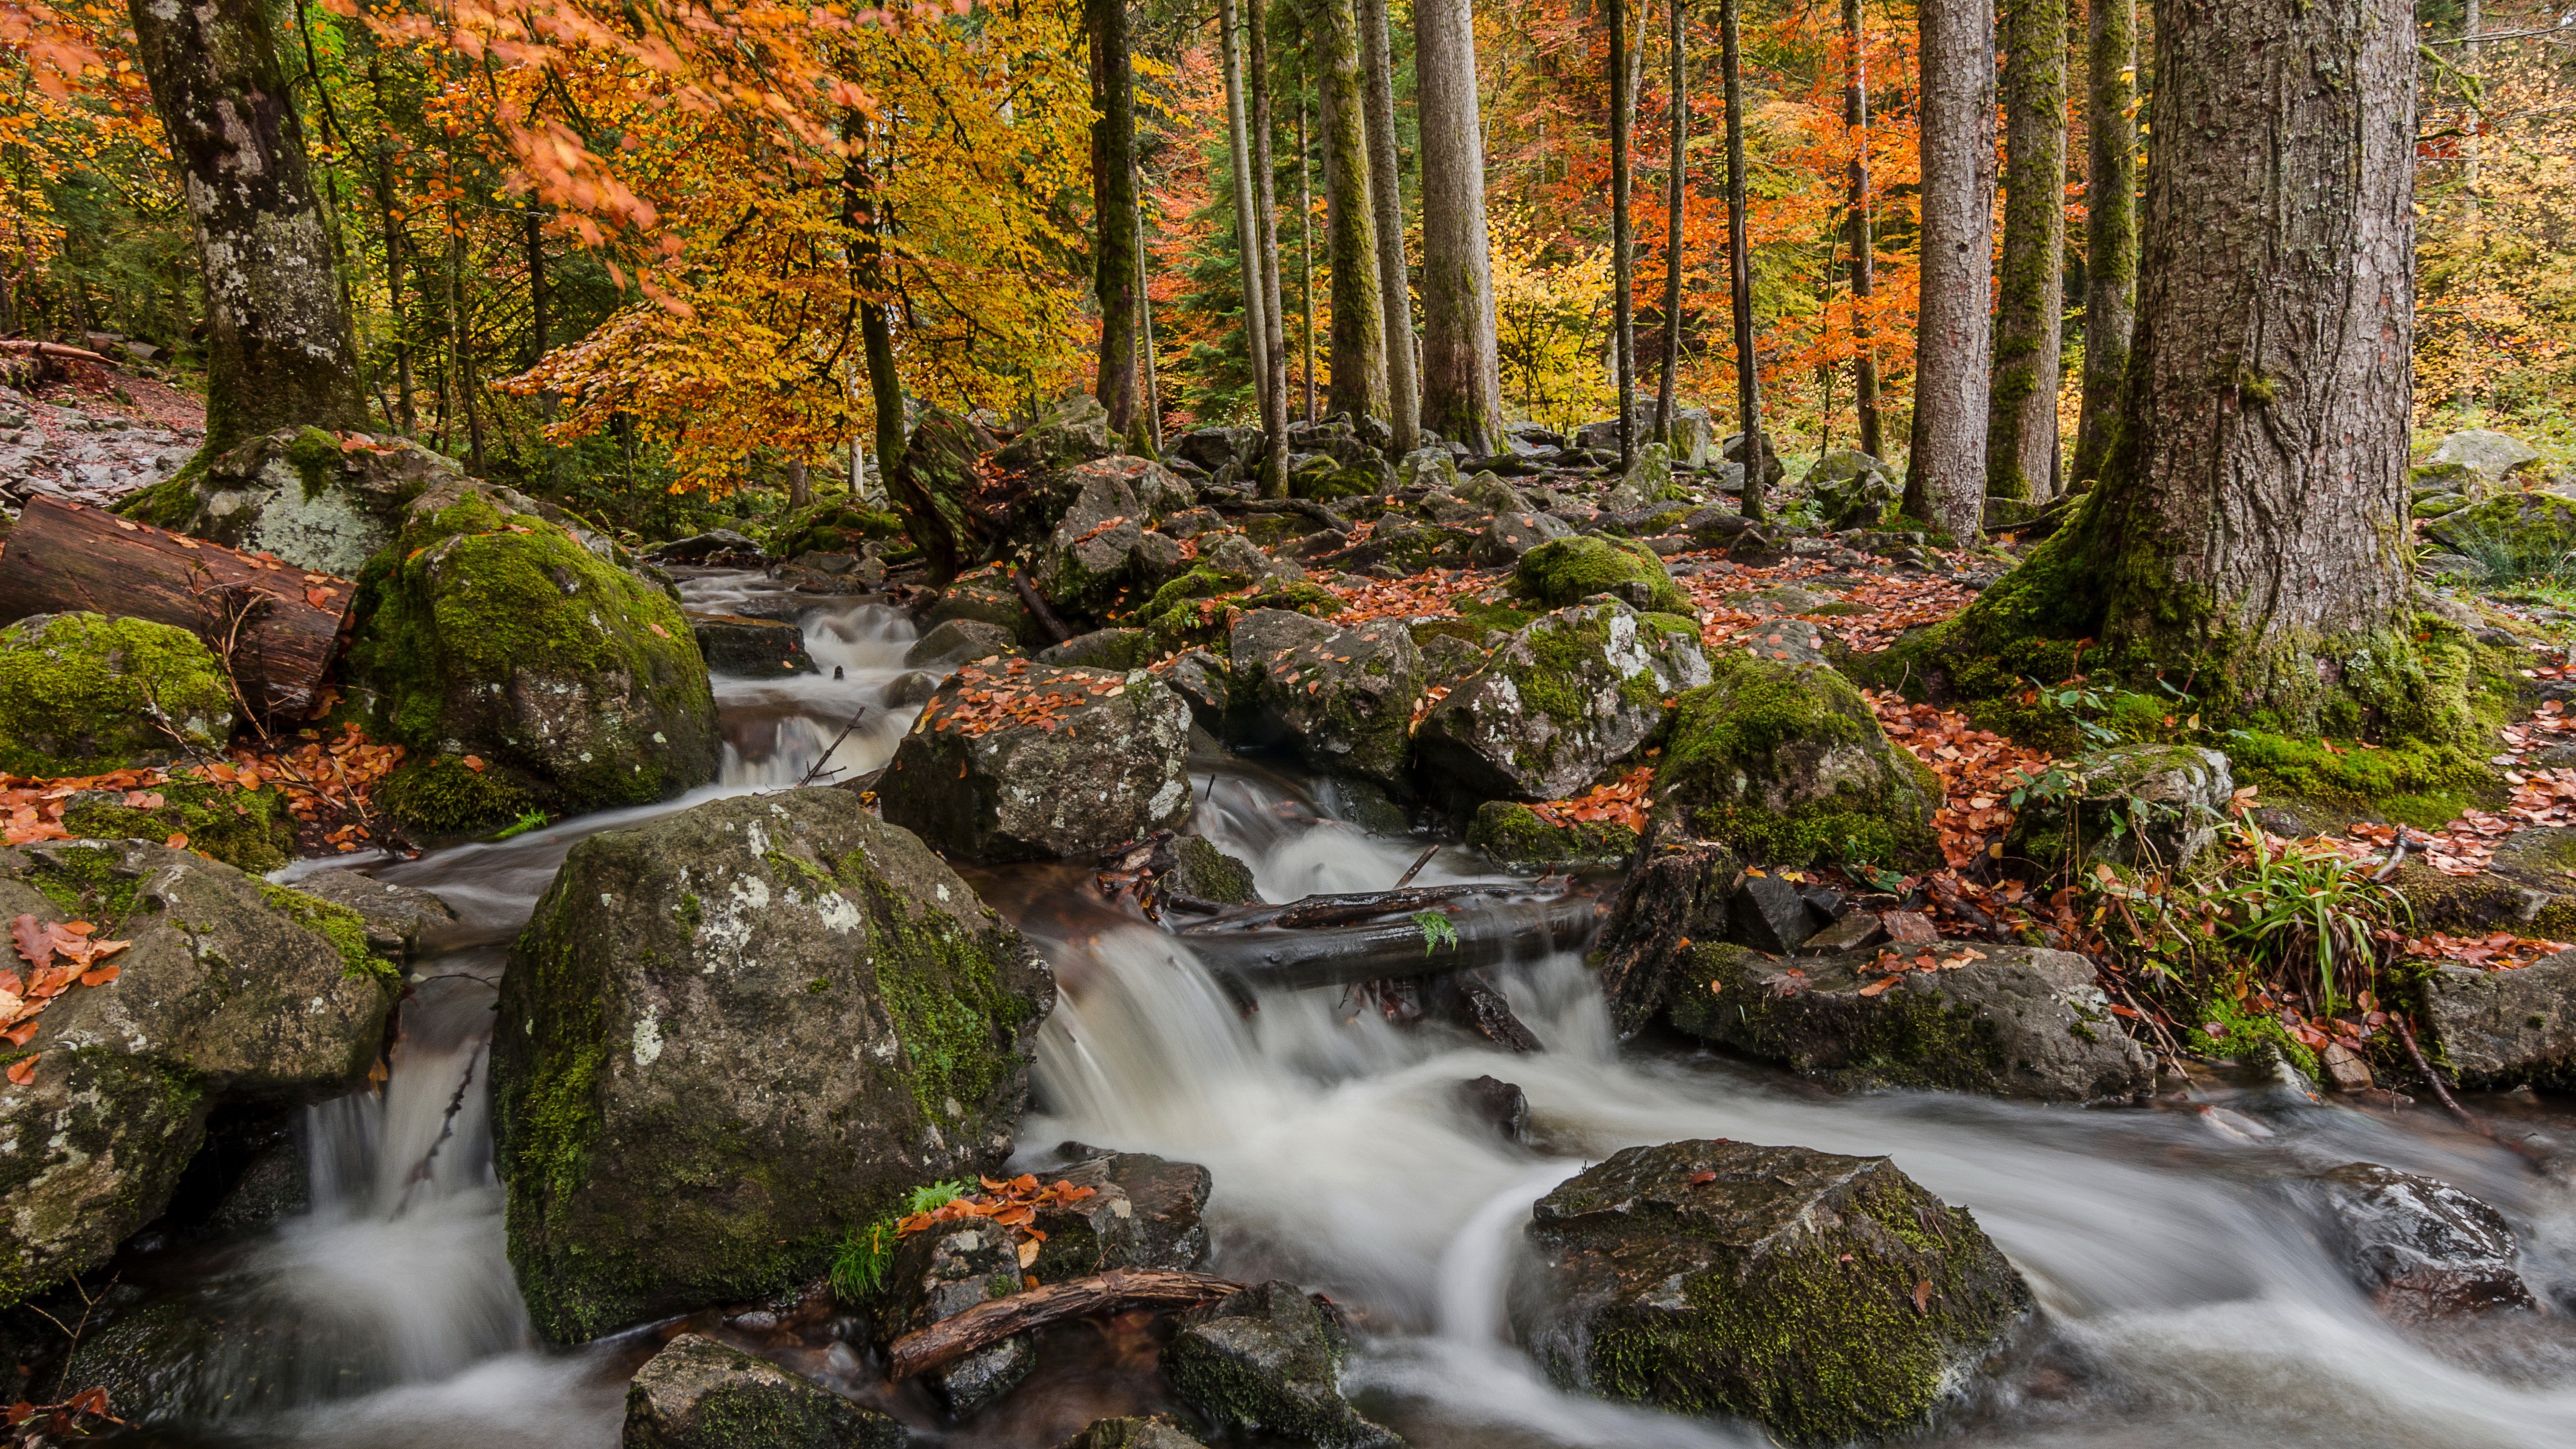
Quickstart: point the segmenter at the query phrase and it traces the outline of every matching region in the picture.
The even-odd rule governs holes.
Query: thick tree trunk
[[[1655,423],[1656,438],[1669,446],[1673,439],[1677,363],[1681,344],[1681,281],[1685,210],[1686,146],[1689,103],[1685,72],[1685,25],[1683,0],[1668,0],[1668,86],[1669,122],[1666,188],[1667,212],[1664,254],[1665,284],[1662,301],[1663,322]]]
[[[2138,250],[2136,126],[2129,113],[2135,102],[2136,0],[2090,0],[2087,123],[2087,242],[2082,400],[2078,434],[2068,474],[2071,488],[2089,488],[2107,459],[2118,424],[2121,391],[2134,320]]]
[[[1361,74],[1360,27],[1354,0],[1324,0],[1319,9],[1319,92],[1328,224],[1331,319],[1329,411],[1384,419],[1388,417],[1387,345]]]
[[[1397,453],[1409,452],[1420,445],[1420,419],[1409,270],[1405,251],[1400,159],[1396,134],[1391,42],[1386,0],[1359,0],[1359,14],[1366,88],[1367,128],[1372,207],[1382,307],[1389,421]]]
[[[1265,312],[1264,267],[1256,217],[1257,205],[1244,84],[1240,33],[1235,0],[1219,0],[1220,54],[1228,108],[1228,145],[1244,308],[1244,329],[1248,366],[1252,380],[1256,417],[1268,425],[1268,320]]]
[[[207,296],[208,385],[206,430],[200,456],[210,458],[249,437],[297,424],[362,431],[369,425],[349,316],[321,198],[314,187],[265,8],[256,0],[130,0],[138,54],[168,139],[200,255]]]
[[[1472,9],[1469,0],[1414,0],[1418,105],[1420,113],[1423,226],[1423,279],[1422,424],[1485,455],[1499,447],[1503,420]]]
[[[1273,130],[1265,0],[1247,0],[1250,73],[1252,168],[1254,183],[1254,221],[1250,234],[1260,267],[1262,302],[1266,331],[1262,369],[1261,415],[1266,444],[1260,465],[1259,488],[1262,497],[1277,498],[1286,496],[1287,385],[1285,328],[1276,217],[1275,180],[1272,147]]]
[[[1742,108],[1739,0],[1721,0],[1721,60],[1725,101],[1731,306],[1740,424],[1744,439],[1741,515],[1757,521],[1766,518],[1766,453],[1761,426],[1758,360],[1752,314],[1752,273],[1747,215],[1746,164]]]
[[[787,505],[791,511],[803,509],[813,501],[808,463],[802,456],[787,459],[784,465]]]
[[[1845,79],[1845,119],[1858,147],[1851,167],[1847,217],[1851,288],[1855,302],[1855,403],[1860,451],[1884,459],[1875,341],[1869,315],[1875,287],[1874,228],[1871,191],[1867,76],[1861,0],[1842,0],[1842,22],[1849,55]]]
[[[1988,420],[1987,493],[1991,497],[2039,503],[2055,493],[2065,245],[2066,102],[2065,98],[2066,0],[2005,0],[2005,104],[2008,121],[2003,244]]]
[[[1604,0],[1609,42],[1610,150],[1614,307],[1613,348],[1620,466],[1624,470],[1633,463],[1635,411],[1632,186],[1631,138],[1633,111],[1626,0]]]
[[[1094,285],[1101,316],[1096,395],[1108,413],[1112,431],[1123,437],[1132,431],[1137,420],[1137,199],[1134,178],[1134,96],[1126,0],[1084,0],[1084,20],[1089,43],[1094,119],[1091,132],[1094,203]]]
[[[1979,537],[1984,490],[1991,326],[1989,308],[1994,192],[1995,37],[1991,0],[1921,0],[1918,10],[1920,70],[1921,261],[1917,340],[1915,449],[1909,463],[1904,512],[1964,542]]]

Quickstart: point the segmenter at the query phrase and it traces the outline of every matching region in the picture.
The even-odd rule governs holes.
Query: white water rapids
[[[1710,1136],[1884,1155],[1944,1199],[1967,1206],[2036,1287],[2045,1320],[2023,1360],[1931,1437],[1962,1446],[2314,1445],[2322,1449],[2463,1449],[2576,1444],[2576,1191],[2419,1109],[2394,1119],[2311,1102],[2286,1090],[2204,1084],[2194,1108],[2087,1112],[1926,1094],[1828,1095],[1774,1073],[1675,1050],[1617,1050],[1579,959],[1542,954],[1504,972],[1506,994],[1547,1050],[1513,1057],[1434,1028],[1400,1029],[1332,990],[1271,997],[1246,1018],[1175,941],[1052,875],[980,878],[1058,968],[1064,1001],[1042,1031],[1026,1153],[1069,1139],[1207,1164],[1217,1270],[1235,1278],[1286,1277],[1334,1295],[1361,1327],[1348,1385],[1365,1409],[1421,1447],[1759,1445],[1761,1435],[1558,1394],[1508,1339],[1501,1306],[1532,1200],[1621,1146]],[[479,1052],[504,947],[574,839],[728,793],[791,785],[864,706],[833,762],[854,772],[881,764],[914,715],[885,701],[912,628],[889,610],[828,602],[803,619],[822,676],[717,684],[728,737],[723,783],[663,806],[587,817],[526,836],[373,867],[382,878],[437,891],[465,918],[450,950],[425,965],[387,1090],[310,1113],[313,1211],[170,1274],[151,1291],[273,1327],[257,1348],[207,1353],[183,1365],[190,1415],[139,1431],[137,1444],[346,1446],[350,1449],[582,1449],[615,1444],[632,1341],[563,1352],[534,1348],[505,1262]],[[2533,1291],[2560,1311],[2408,1334],[2386,1324],[2335,1267],[2278,1187],[2284,1179],[2359,1159],[2442,1177],[2488,1200],[2514,1223]],[[1303,783],[1211,757],[1198,763],[1196,829],[1251,863],[1266,898],[1391,886],[1421,848],[1324,817]],[[1045,1449],[1084,1420],[1038,1402],[956,1426],[918,1422],[915,1442]],[[1526,1090],[1535,1146],[1509,1144],[1455,1104],[1455,1084],[1485,1074]],[[693,602],[722,608],[765,587],[740,575],[691,581]],[[1421,878],[1474,879],[1481,863],[1448,849]],[[1042,1378],[1018,1397],[1074,1393]]]

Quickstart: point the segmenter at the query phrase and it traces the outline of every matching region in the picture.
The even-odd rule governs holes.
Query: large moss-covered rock
[[[221,756],[234,726],[234,698],[220,660],[195,635],[172,626],[91,612],[27,617],[0,631],[0,772],[47,776],[86,775],[144,764],[167,763],[187,751]]]
[[[1058,858],[1117,845],[1179,824],[1191,805],[1185,770],[1191,714],[1187,703],[1151,675],[1053,667],[1015,658],[997,665],[965,664],[934,693],[876,785],[884,816],[953,857],[982,863]]]
[[[205,779],[173,778],[142,791],[116,789],[79,791],[63,801],[62,824],[72,838],[163,842],[174,834],[186,836],[186,848],[258,876],[287,865],[296,848],[296,823],[283,792],[273,789],[247,790]]]
[[[1544,800],[1576,795],[1637,756],[1662,723],[1670,700],[1709,681],[1709,665],[1693,622],[1674,615],[1639,613],[1622,601],[1600,600],[1557,610],[1525,626],[1491,655],[1485,666],[1431,709],[1415,735],[1422,761],[1478,796]]]
[[[901,1449],[911,1438],[901,1422],[846,1400],[822,1386],[702,1334],[688,1333],[671,1340],[635,1373],[627,1397],[619,1449]]]
[[[2130,744],[2087,753],[2056,767],[2059,788],[2032,794],[2019,809],[2004,843],[2005,857],[2048,880],[2071,878],[2093,862],[2170,872],[2186,870],[2217,844],[2234,784],[2225,754],[2202,747]]]
[[[1637,448],[1632,462],[1618,483],[1606,493],[1602,506],[1614,513],[1631,511],[1664,501],[1674,496],[1672,451],[1662,442],[1647,442]]]
[[[1180,542],[1148,529],[1148,507],[1136,484],[1180,488],[1160,466],[1142,459],[1115,457],[1070,469],[1058,479],[1055,487],[1072,495],[1034,558],[1032,581],[1061,615],[1092,623],[1146,598],[1183,568]]]
[[[1402,1441],[1349,1406],[1338,1384],[1348,1350],[1347,1334],[1311,1297],[1291,1283],[1270,1281],[1189,1312],[1164,1355],[1164,1368],[1177,1394],[1222,1426],[1279,1435],[1326,1449],[1391,1449]]]
[[[1118,441],[1111,436],[1108,412],[1095,396],[1079,392],[1063,400],[994,456],[997,467],[1014,470],[1053,470],[1107,456],[1118,451]]]
[[[2438,547],[2469,555],[2486,568],[2500,567],[2509,574],[2545,572],[2576,551],[2576,500],[2550,492],[2513,492],[2449,512],[2426,526],[2425,539]]]
[[[2438,965],[2417,986],[2426,1045],[2466,1088],[2504,1089],[2519,1085],[2561,1089],[2576,1088],[2576,949],[2519,968],[2490,969],[2454,964]]]
[[[1426,682],[1422,655],[1402,623],[1392,621],[1346,628],[1286,610],[1260,609],[1245,613],[1233,626],[1230,643],[1237,737],[1292,745],[1312,768],[1353,775],[1391,786],[1401,784],[1409,755],[1412,717]]]
[[[535,1326],[550,1340],[582,1340],[664,1313],[763,1295],[819,1273],[843,1233],[884,1213],[913,1185],[998,1168],[1025,1100],[1032,1037],[1054,1000],[1049,970],[917,837],[870,817],[850,792],[815,789],[717,802],[576,845],[513,951],[498,1005],[493,1057],[498,1166],[508,1189],[508,1250]]]
[[[1933,851],[1929,820],[1941,796],[1937,779],[1914,758],[1890,742],[1856,687],[1831,667],[1721,655],[1711,663],[1711,683],[1682,697],[1653,787],[1657,825],[1727,844],[1749,863],[1802,866],[1822,857],[1884,864],[1926,861]]]
[[[1840,449],[1825,452],[1803,479],[1815,511],[1826,528],[1837,530],[1861,529],[1875,526],[1900,499],[1903,485],[1876,457],[1856,450]]]
[[[283,430],[248,440],[197,471],[186,471],[127,500],[117,511],[153,524],[246,551],[266,553],[298,569],[352,577],[395,540],[409,504],[430,487],[465,476],[455,461],[403,438],[387,437],[348,447],[328,431],[312,427]]]
[[[868,542],[888,543],[903,536],[902,516],[888,509],[872,508],[846,497],[818,501],[777,520],[768,530],[770,556],[786,559],[809,553],[859,554]]]
[[[2031,1304],[2030,1290],[1965,1210],[1945,1205],[1885,1160],[1719,1140],[1627,1148],[1558,1187],[1537,1203],[1529,1232],[1539,1263],[1511,1291],[1511,1321],[1555,1379],[1567,1387],[1683,1413],[1750,1417],[1787,1443],[1825,1445],[1903,1433],[1965,1390]]]
[[[1573,820],[1555,824],[1522,802],[1494,800],[1480,806],[1470,824],[1464,843],[1507,870],[1624,866],[1635,853],[1640,833],[1618,821]]]
[[[1654,550],[1635,540],[1589,535],[1551,540],[1522,553],[1513,574],[1512,589],[1517,596],[1551,609],[1571,605],[1597,594],[1611,594],[1641,611],[1696,618],[1698,613]]]
[[[1652,1023],[1679,992],[1706,987],[1689,955],[1693,944],[1722,941],[1729,931],[1732,901],[1744,874],[1741,862],[1726,847],[1712,843],[1675,841],[1643,859],[1629,875],[1601,931],[1593,958],[1616,1035],[1629,1039]]]
[[[2118,1026],[2089,959],[2073,953],[1988,943],[1954,942],[1813,956],[1786,963],[1739,946],[1697,941],[1680,951],[1679,982],[1671,994],[1669,1020],[1689,1034],[1848,1088],[1894,1086],[2077,1103],[2133,1101],[2152,1088],[2152,1068],[2142,1049]]]
[[[718,743],[708,671],[688,622],[668,593],[603,557],[510,490],[461,481],[439,485],[415,500],[394,551],[370,567],[362,585],[362,619],[349,656],[353,698],[367,698],[385,736],[425,752],[484,759],[551,806],[574,811],[657,801],[714,778]]]
[[[13,1303],[106,1260],[120,1240],[159,1214],[199,1143],[206,1111],[218,1104],[296,1105],[353,1090],[383,1048],[386,1022],[400,983],[393,963],[375,954],[356,913],[183,851],[155,845],[66,842],[0,851],[0,918],[90,922],[99,936],[131,943],[108,962],[120,969],[113,980],[69,987],[38,1017],[35,1035],[4,1059],[36,1059],[30,1083],[0,1085],[0,1304]]]

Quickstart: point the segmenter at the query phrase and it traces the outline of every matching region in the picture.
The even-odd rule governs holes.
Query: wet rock
[[[1711,661],[1712,683],[1682,696],[1652,791],[1656,828],[1724,842],[1750,863],[1798,868],[1821,856],[1881,864],[1925,860],[1931,857],[1930,818],[1940,794],[1939,782],[1918,761],[1891,743],[1855,687],[1831,667],[1721,655]]]
[[[902,1238],[886,1271],[886,1286],[881,1296],[881,1335],[887,1343],[1024,1288],[1016,1242],[1008,1231],[980,1219],[941,1222]],[[1033,1335],[1022,1333],[997,1341],[922,1375],[925,1385],[953,1417],[966,1418],[994,1402],[1024,1380],[1038,1362]]]
[[[1474,562],[1491,567],[1511,565],[1540,545],[1570,536],[1569,527],[1548,513],[1529,511],[1498,511],[1473,548]]]
[[[1514,801],[1488,801],[1479,807],[1468,828],[1465,844],[1506,870],[1535,870],[1543,868],[1617,867],[1624,864],[1634,855],[1640,834],[1616,821],[1575,821],[1560,825],[1538,815],[1530,806]]]
[[[2464,1089],[2500,1089],[2520,1085],[2562,1089],[2576,1087],[2576,950],[2561,952],[2520,968],[2495,970],[2455,964],[2440,964],[2421,980],[2418,991],[2426,1047],[2453,1071]]]
[[[2073,785],[2069,794],[2034,795],[2020,808],[2004,843],[2005,856],[2053,882],[2073,878],[2094,862],[2177,873],[2195,863],[2218,842],[2234,786],[2227,757],[2213,749],[2152,744],[2122,746],[2085,753],[2056,767]]]
[[[1059,404],[995,455],[995,466],[1008,470],[1055,470],[1117,453],[1120,441],[1112,437],[1106,408],[1089,393],[1076,393]]]
[[[718,737],[707,667],[681,609],[662,588],[612,563],[510,490],[459,480],[437,485],[414,500],[385,575],[369,583],[349,656],[350,700],[371,716],[379,736],[425,753],[474,754],[545,804],[570,812],[659,801],[715,777]]]
[[[1225,1428],[1273,1433],[1329,1449],[1379,1449],[1402,1444],[1394,1434],[1362,1417],[1342,1396],[1338,1381],[1348,1349],[1347,1334],[1321,1306],[1293,1284],[1271,1281],[1186,1313],[1162,1361],[1176,1393]]]
[[[1179,836],[1173,842],[1174,863],[1164,878],[1166,888],[1180,895],[1199,900],[1231,905],[1257,902],[1259,898],[1249,866],[1199,836]]]
[[[765,552],[755,540],[732,530],[717,529],[657,545],[644,554],[646,561],[659,565],[758,567],[767,561]]]
[[[1191,713],[1179,695],[1151,676],[1013,662],[1002,665],[967,664],[942,684],[897,750],[877,788],[884,817],[953,857],[982,863],[1055,858],[1098,850],[1175,826],[1187,815],[1191,801],[1185,766]]]
[[[779,678],[820,671],[806,648],[801,630],[795,623],[718,614],[690,615],[690,623],[710,672],[750,678]]]
[[[1857,450],[1839,449],[1824,453],[1803,479],[1818,517],[1826,528],[1839,531],[1874,527],[1900,499],[1903,485],[1877,458]]]
[[[1019,651],[1011,629],[979,618],[947,618],[924,633],[908,647],[902,659],[905,667],[917,669],[945,669],[970,660],[1017,655]]]
[[[1990,943],[1941,942],[1892,951],[1906,969],[1887,986],[1878,949],[1780,962],[1737,945],[1695,943],[1684,956],[1684,982],[1671,996],[1672,1025],[1691,1035],[1850,1089],[1892,1086],[2077,1103],[2137,1101],[2152,1087],[2152,1064],[2114,1018],[2088,958],[2072,953]]]
[[[1885,1160],[1719,1140],[1627,1148],[1563,1184],[1537,1203],[1529,1233],[1540,1261],[1510,1295],[1514,1328],[1562,1386],[1688,1414],[1750,1417],[1790,1444],[1829,1444],[1901,1434],[1967,1389],[2031,1304],[2030,1290],[1965,1210],[1944,1205]]]
[[[1421,654],[1406,628],[1396,620],[1345,628],[1284,610],[1258,609],[1243,614],[1233,627],[1230,644],[1236,736],[1257,742],[1292,744],[1310,767],[1395,786],[1403,782],[1413,713],[1425,684]]]
[[[1157,1415],[1098,1420],[1056,1449],[1204,1449],[1204,1445],[1169,1417]]]
[[[1580,535],[1542,543],[1523,554],[1515,568],[1511,589],[1520,597],[1551,609],[1571,605],[1598,594],[1610,594],[1642,612],[1658,612],[1696,620],[1697,612],[1653,550],[1632,540]]]
[[[804,1378],[703,1335],[691,1333],[672,1339],[637,1372],[628,1391],[620,1449],[901,1449],[911,1438],[900,1422],[853,1403]]]
[[[1808,954],[1833,954],[1870,947],[1888,939],[1888,933],[1880,914],[1868,911],[1851,911],[1818,930],[1801,944],[1799,950]]]
[[[1046,1283],[1124,1268],[1198,1272],[1206,1266],[1210,1244],[1203,1217],[1213,1178],[1204,1166],[1137,1153],[1113,1153],[1067,1141],[1056,1150],[1060,1165],[1042,1172],[1043,1181],[1061,1180],[1093,1189],[1095,1195],[1072,1204],[1051,1204],[1040,1212],[1035,1225],[1048,1235],[1031,1272]]]
[[[537,1332],[555,1342],[584,1340],[657,1315],[755,1296],[821,1271],[844,1231],[881,1213],[914,1185],[997,1169],[1025,1102],[1032,1038],[1055,999],[1050,971],[916,836],[872,817],[844,790],[811,789],[715,802],[576,844],[513,951],[498,1005],[492,1059],[498,1169],[508,1189],[509,1254]]]
[[[0,630],[0,772],[51,777],[87,775],[142,765],[168,764],[190,751],[220,758],[234,729],[234,695],[221,661],[195,635],[183,629],[138,619],[79,612],[26,617]]]
[[[1504,1051],[1520,1053],[1544,1050],[1536,1035],[1513,1012],[1506,996],[1479,972],[1468,971],[1427,978],[1419,984],[1423,1019],[1459,1029]]]
[[[2447,1183],[2367,1163],[2351,1163],[2314,1177],[2311,1191],[2324,1209],[2326,1233],[2340,1261],[2384,1312],[2402,1321],[2420,1322],[2497,1309],[2538,1309],[2538,1304],[2515,1268],[2516,1249],[2508,1223],[2492,1206]]]
[[[1458,1083],[1455,1094],[1459,1106],[1469,1119],[1489,1128],[1504,1140],[1519,1146],[1528,1143],[1529,1105],[1523,1089],[1517,1085],[1484,1075]]]
[[[1795,884],[1768,874],[1748,873],[1737,887],[1728,915],[1733,939],[1758,951],[1775,955],[1788,954],[1806,942],[1819,926]]]
[[[1039,663],[1125,672],[1153,661],[1152,638],[1148,633],[1139,629],[1111,628],[1079,635],[1041,651],[1037,656]]]
[[[192,475],[183,473],[126,501],[118,510],[129,517],[247,551],[267,553],[296,568],[354,579],[372,558],[391,546],[405,524],[408,505],[433,487],[462,480],[465,472],[455,461],[405,439],[384,437],[365,449],[344,450],[338,438],[320,428],[285,429],[245,441]]]
[[[1735,889],[1743,873],[1741,862],[1726,847],[1708,842],[1693,842],[1658,851],[1644,859],[1626,880],[1602,931],[1594,958],[1615,1033],[1624,1041],[1645,1028],[1681,989],[1705,989],[1705,981],[1695,975],[1688,954],[1696,944],[1718,942],[1727,935]]]
[[[1679,616],[1638,612],[1619,600],[1604,600],[1557,610],[1523,628],[1491,655],[1485,667],[1433,707],[1413,736],[1425,765],[1444,772],[1466,791],[1484,797],[1550,800],[1577,794],[1634,757],[1663,723],[1668,699],[1703,684],[1709,675],[1695,624]]]
[[[454,924],[457,917],[441,898],[427,891],[388,883],[351,869],[322,869],[296,877],[292,888],[301,894],[354,913],[363,925],[366,945],[376,954],[398,962],[409,961],[424,934]]]
[[[2375,1085],[2367,1061],[2340,1042],[2329,1042],[2326,1048],[2317,1054],[2325,1085],[2331,1090],[2341,1094],[2370,1093]]]
[[[935,632],[938,625],[955,620],[972,620],[996,626],[1020,642],[1034,642],[1045,638],[1010,581],[999,569],[986,568],[959,575],[920,618],[924,630]]]
[[[1232,713],[1234,695],[1229,661],[1205,649],[1192,649],[1177,655],[1163,676],[1165,684],[1185,700],[1197,725],[1213,734],[1223,730],[1228,716]]]

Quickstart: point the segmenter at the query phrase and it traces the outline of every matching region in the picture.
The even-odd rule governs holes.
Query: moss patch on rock
[[[274,788],[246,791],[206,781],[173,780],[149,790],[163,799],[160,807],[128,806],[123,792],[102,792],[67,803],[62,822],[73,837],[91,839],[140,839],[159,843],[175,833],[187,836],[187,846],[256,876],[286,865],[295,850],[295,825],[282,793]]]
[[[1527,870],[1553,866],[1618,866],[1633,857],[1640,833],[1614,822],[1578,822],[1568,825],[1552,825],[1523,803],[1491,800],[1478,809],[1467,832],[1466,844],[1507,870]]]
[[[262,883],[260,893],[269,906],[326,939],[342,957],[345,976],[370,978],[397,985],[403,976],[399,965],[373,951],[366,919],[356,911],[291,888]]]
[[[470,833],[512,821],[522,815],[532,804],[529,792],[489,768],[479,771],[467,766],[458,755],[440,755],[406,761],[377,787],[374,803],[396,822],[438,835]]]
[[[1653,788],[1657,814],[1704,838],[1723,842],[1749,862],[1797,867],[1823,858],[1900,865],[1929,860],[1934,847],[1929,822],[1941,789],[1929,770],[1890,742],[1854,685],[1831,668],[1723,655],[1711,663],[1712,683],[1681,697]]]
[[[1547,609],[1561,608],[1597,594],[1617,595],[1641,611],[1696,618],[1697,611],[1653,549],[1633,540],[1594,536],[1580,536],[1547,541],[1523,555],[1514,569],[1512,592]]]
[[[234,698],[221,662],[193,633],[166,625],[90,612],[32,616],[0,630],[0,772],[51,777],[87,775],[174,759],[187,749],[220,755],[234,727]]]

